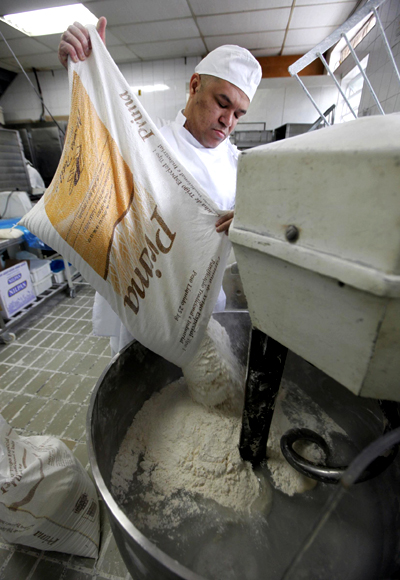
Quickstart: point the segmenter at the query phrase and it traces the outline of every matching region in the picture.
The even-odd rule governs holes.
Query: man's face
[[[250,101],[243,91],[227,81],[214,77],[200,77],[196,72],[192,77],[190,83],[190,97],[184,112],[186,119],[185,127],[205,148],[215,148],[227,138],[234,129],[240,117],[245,115]]]

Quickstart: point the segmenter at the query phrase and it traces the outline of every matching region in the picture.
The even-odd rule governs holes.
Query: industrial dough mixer
[[[378,399],[388,400],[395,418],[397,413],[399,364],[399,251],[400,115],[387,117],[367,118],[258,148],[247,153],[240,159],[236,215],[230,234],[250,311],[225,312],[215,316],[228,330],[237,357],[247,361],[252,326],[274,340],[277,363],[272,363],[278,383],[283,372],[283,381],[296,387],[299,420],[306,401],[313,401],[338,424],[347,437],[337,436],[331,451],[332,466],[348,464],[364,447],[381,436],[386,423]],[[271,510],[260,525],[265,533],[260,544],[258,531],[242,519],[236,527],[229,520],[208,529],[191,520],[182,540],[146,537],[110,491],[113,461],[130,424],[146,399],[181,376],[181,370],[135,342],[120,352],[103,374],[92,397],[88,417],[89,451],[93,474],[107,506],[117,544],[134,579],[234,580],[282,580],[335,487],[322,482],[307,492],[290,496],[274,489]],[[293,578],[372,580],[388,578],[399,570],[399,459],[393,459],[371,479],[352,487],[342,498],[296,569]],[[279,349],[289,349],[286,362]],[[251,347],[249,373],[254,370]]]
[[[386,116],[368,117],[255,149],[243,154],[238,173],[238,191],[235,220],[230,232],[253,325],[273,339],[269,364],[282,370],[285,346],[335,379],[356,395],[400,402],[399,378],[400,374],[400,276],[399,263],[400,231],[398,226],[400,215],[399,165],[400,143],[400,114]],[[252,441],[242,442],[242,458],[253,459],[256,436],[248,434]],[[255,423],[260,403],[257,399],[249,413]],[[396,423],[396,413],[391,413],[391,405],[385,405],[392,422]],[[259,439],[265,447],[266,433]],[[269,398],[266,405],[274,406]],[[261,430],[266,422],[263,416]]]
[[[241,438],[238,444],[242,458],[260,465],[273,487],[271,508],[250,519],[208,506],[200,518],[188,516],[179,536],[172,528],[159,536],[141,531],[129,511],[111,491],[111,474],[116,455],[132,421],[148,399],[181,376],[181,370],[135,342],[119,353],[100,378],[92,396],[87,421],[90,459],[94,478],[105,501],[118,547],[134,580],[381,580],[400,577],[400,507],[399,502],[400,460],[393,445],[398,441],[400,355],[400,114],[387,116],[366,117],[246,151],[239,160],[235,219],[229,231],[240,275],[224,276],[228,302],[244,309],[243,288],[249,310],[227,311],[214,316],[228,331],[235,356],[247,366],[246,391]],[[346,42],[362,75],[366,76],[347,36],[363,18],[373,12],[398,80],[400,76],[377,12],[384,0],[369,0],[331,35],[289,68],[320,114],[320,120],[329,124],[298,76],[299,71],[319,57],[353,113],[357,117],[323,55],[342,38]],[[291,494],[279,486],[273,474],[269,434],[278,404],[285,408],[292,427],[281,439],[282,452],[294,468],[319,482],[302,493]],[[326,461],[312,462],[297,453],[299,440],[315,441]],[[326,440],[321,431],[323,416],[335,427]],[[368,78],[365,86],[378,101]],[[236,293],[243,295],[239,302],[231,299]]]

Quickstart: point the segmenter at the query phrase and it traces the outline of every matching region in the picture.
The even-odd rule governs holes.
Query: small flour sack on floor
[[[100,530],[98,498],[95,487],[88,474],[63,442],[53,437],[43,436],[24,437],[17,434],[0,415],[0,534],[7,542],[21,544],[42,550],[56,551],[85,557],[96,558],[98,554]]]
[[[40,201],[21,221],[23,225],[74,265],[84,277],[107,301],[134,337],[147,347],[179,366],[189,362],[201,341],[220,289],[229,251],[229,241],[225,233],[216,233],[215,222],[224,214],[191,175],[177,160],[175,155],[133,93],[104,46],[94,26],[88,25],[93,50],[89,58],[83,62],[68,64],[72,96],[71,109],[64,149],[57,171],[51,184]]]

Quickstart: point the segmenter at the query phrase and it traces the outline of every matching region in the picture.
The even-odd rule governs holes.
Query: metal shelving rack
[[[59,258],[64,260],[65,269],[67,280],[61,283],[56,283],[37,296],[35,302],[26,306],[8,320],[4,320],[0,314],[0,342],[7,343],[12,342],[15,338],[15,334],[10,330],[29,315],[37,308],[62,291],[68,291],[71,297],[76,297],[76,288],[78,285],[85,284],[80,273],[76,272],[72,274],[67,261],[61,256],[57,254],[52,258]],[[23,238],[17,238],[13,239],[0,241],[0,253],[8,248],[23,243]]]

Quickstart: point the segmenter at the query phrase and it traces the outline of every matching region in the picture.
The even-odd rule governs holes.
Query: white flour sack
[[[71,262],[91,285],[106,299],[128,329],[142,344],[179,366],[188,363],[197,349],[218,296],[229,251],[229,242],[226,235],[215,231],[215,221],[227,212],[221,211],[191,175],[177,160],[173,152],[136,98],[107,51],[93,26],[89,26],[93,51],[85,62],[69,63],[70,84],[72,93],[71,109],[64,149],[56,174],[40,202],[19,222]]]
[[[55,438],[46,436],[23,437],[14,432],[4,419],[0,415],[0,534],[7,542],[22,544],[42,550],[58,551],[86,557],[96,558],[98,554],[100,528],[98,499],[94,485],[86,471],[63,442]]]

